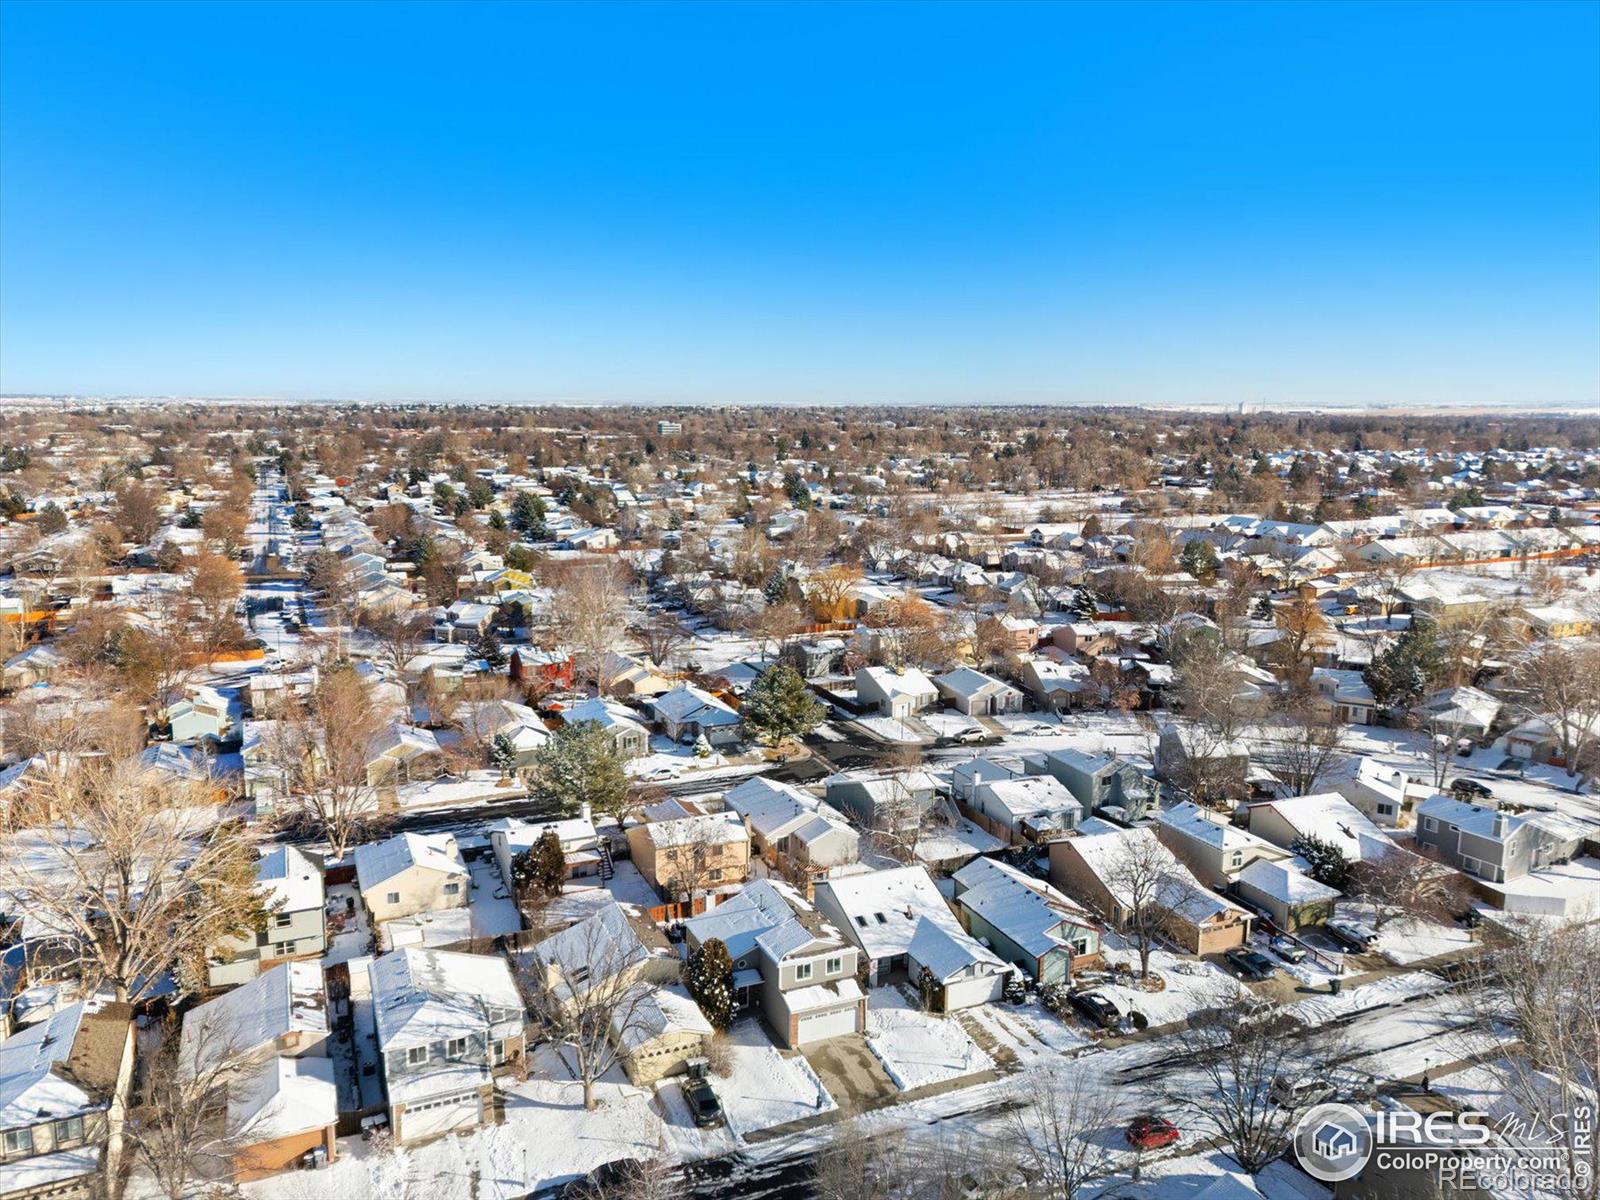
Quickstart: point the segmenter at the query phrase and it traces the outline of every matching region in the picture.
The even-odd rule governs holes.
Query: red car
[[[1181,1133],[1172,1122],[1154,1115],[1136,1117],[1129,1125],[1125,1133],[1126,1140],[1131,1147],[1142,1150],[1152,1150],[1164,1148],[1178,1142]]]

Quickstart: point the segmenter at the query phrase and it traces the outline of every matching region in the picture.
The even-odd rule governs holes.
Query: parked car
[[[1302,962],[1307,956],[1307,950],[1293,939],[1287,936],[1279,935],[1270,939],[1269,947],[1274,954],[1284,961],[1292,964]]]
[[[972,728],[958,731],[950,735],[950,740],[960,744],[975,744],[982,743],[988,740],[990,736],[988,732],[981,728]]]
[[[725,1120],[723,1109],[709,1081],[703,1078],[698,1078],[690,1081],[685,1087],[685,1097],[696,1126],[704,1128],[721,1126]]]
[[[1476,799],[1488,798],[1493,796],[1492,790],[1484,784],[1475,780],[1467,778],[1458,778],[1450,783],[1450,790],[1459,795]]]
[[[1370,949],[1377,941],[1377,933],[1353,921],[1335,919],[1326,922],[1324,928],[1328,935],[1343,948],[1358,953]]]
[[[1180,1138],[1180,1131],[1170,1120],[1154,1115],[1140,1115],[1130,1122],[1125,1132],[1125,1139],[1132,1148],[1143,1150],[1160,1149],[1175,1144]]]
[[[1257,951],[1242,947],[1228,949],[1224,954],[1224,959],[1230,968],[1242,979],[1249,981],[1264,981],[1270,979],[1276,974],[1277,968],[1269,958]]]
[[[678,768],[670,766],[661,766],[640,774],[639,779],[644,782],[660,783],[675,780],[679,774]]]
[[[1283,1106],[1305,1107],[1322,1103],[1332,1099],[1337,1093],[1337,1088],[1323,1076],[1293,1078],[1281,1076],[1275,1076],[1269,1089],[1269,1097],[1273,1103]]]
[[[1121,1014],[1113,1003],[1102,994],[1092,991],[1071,993],[1070,1000],[1071,1005],[1093,1023],[1103,1028],[1110,1029],[1118,1027],[1121,1021]]]

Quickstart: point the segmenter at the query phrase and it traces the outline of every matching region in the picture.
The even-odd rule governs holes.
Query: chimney
[[[591,804],[587,801],[583,801],[580,806],[580,818],[585,821],[591,821]]]
[[[1506,833],[1508,820],[1507,815],[1504,811],[1497,810],[1494,814],[1492,824],[1492,829],[1493,835],[1497,838],[1503,838]]]

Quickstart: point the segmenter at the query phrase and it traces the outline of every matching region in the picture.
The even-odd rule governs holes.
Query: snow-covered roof
[[[816,886],[819,907],[827,908],[825,898],[832,901],[847,921],[846,930],[871,959],[888,958],[907,953],[919,922],[926,919],[942,926],[954,936],[967,937],[925,868],[915,865],[820,881]]]
[[[1264,894],[1285,904],[1296,905],[1336,900],[1341,894],[1337,889],[1323,885],[1288,863],[1257,859],[1246,866],[1238,877],[1238,883],[1249,885]]]
[[[1338,792],[1323,792],[1271,801],[1252,806],[1252,813],[1257,809],[1271,810],[1290,825],[1297,835],[1310,836],[1335,845],[1349,862],[1369,861],[1396,851],[1395,844],[1370,820]]]
[[[623,1005],[612,1017],[612,1032],[627,1052],[633,1052],[666,1034],[681,1033],[710,1037],[714,1030],[692,998],[678,986],[668,986],[654,989],[640,998],[630,1011]]]
[[[711,937],[723,941],[733,959],[743,958],[753,950],[759,950],[775,963],[792,953],[816,943],[833,948],[844,943],[839,931],[824,920],[787,884],[763,879],[749,882],[735,895],[702,915],[685,922],[685,927],[696,943],[702,944]]]
[[[304,852],[291,845],[277,845],[263,852],[257,868],[257,881],[270,902],[281,899],[283,912],[296,912],[322,909],[324,895],[323,874],[319,863]]]
[[[465,877],[468,873],[453,835],[404,832],[382,842],[365,844],[357,847],[354,854],[359,889],[363,892],[374,890],[390,879],[414,867]]]
[[[68,1007],[0,1042],[0,1129],[30,1125],[42,1119],[71,1116],[93,1105],[94,1100],[84,1088],[57,1071],[69,1059],[86,1011],[82,1002]]]
[[[374,958],[369,969],[378,1040],[381,1049],[415,1046],[483,1030],[520,1028],[523,1018],[522,1002],[509,965],[503,957],[409,947]]]
[[[979,857],[953,875],[959,890],[957,902],[1037,958],[1069,944],[1069,939],[1058,932],[1064,923],[1079,928],[1098,928],[1098,923],[1073,901],[1047,883],[1032,878],[997,860]]]
[[[942,923],[924,916],[917,919],[906,951],[910,958],[930,971],[941,982],[948,981],[975,966],[1004,967],[1002,960],[957,927],[953,930]]]
[[[650,704],[658,719],[680,724],[691,722],[706,726],[732,725],[739,723],[739,716],[731,707],[708,693],[689,684],[681,685],[653,699]]]
[[[277,964],[246,983],[192,1010],[184,1019],[181,1045],[184,1060],[191,1070],[202,1071],[224,1056],[250,1053],[285,1036],[298,1033],[319,1035],[328,1033],[326,1006],[320,962],[295,961]]]
[[[337,1089],[332,1058],[320,1056],[294,1057],[274,1054],[228,1082],[226,1132],[230,1140],[243,1144],[256,1144],[331,1126],[337,1121]]]

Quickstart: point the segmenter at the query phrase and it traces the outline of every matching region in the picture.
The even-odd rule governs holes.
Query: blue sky
[[[543,401],[1600,404],[1600,4],[734,5],[39,4],[0,3],[0,391]]]

